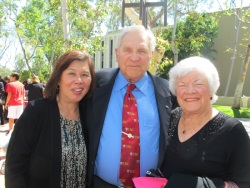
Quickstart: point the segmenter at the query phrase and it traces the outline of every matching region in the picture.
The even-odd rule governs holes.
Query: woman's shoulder
[[[27,107],[30,106],[34,108],[42,108],[56,106],[57,102],[56,104],[56,100],[51,100],[53,101],[46,99],[48,98],[40,98],[42,99],[37,99],[29,102],[27,106]]]
[[[221,112],[219,112],[217,116],[221,119],[223,120],[223,126],[227,126],[229,129],[229,127],[233,127],[237,125],[242,125],[242,123],[237,119]]]
[[[221,112],[218,113],[218,118],[216,119],[220,119],[223,121],[218,121],[221,125],[216,124],[218,125],[216,126],[221,126],[220,131],[225,132],[228,134],[228,133],[237,134],[242,134],[242,132],[247,133],[245,128],[241,121],[239,121],[239,120],[235,118],[225,114]]]

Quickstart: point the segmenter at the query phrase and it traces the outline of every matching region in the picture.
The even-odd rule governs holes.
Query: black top
[[[6,157],[5,176],[5,188],[61,188],[60,184],[62,163],[62,135],[59,110],[56,99],[52,101],[45,99],[40,99],[29,102],[16,124],[10,139]],[[82,129],[84,140],[87,144],[87,134],[86,127],[82,120],[82,110],[80,106],[80,114]]]
[[[7,99],[6,98],[4,85],[0,80],[0,98],[3,100]]]
[[[169,145],[162,168],[162,172],[169,181],[169,187],[171,185],[176,188],[182,183],[191,185],[188,187],[196,187],[200,183],[205,185],[209,182],[216,185],[214,187],[223,187],[223,181],[231,181],[237,184],[241,188],[250,188],[250,140],[246,131],[241,122],[224,114],[219,113],[194,135],[184,142],[180,142],[178,136],[178,125],[181,114],[181,109],[178,108],[172,112],[169,134]],[[178,182],[170,182],[172,181],[180,181]]]
[[[40,83],[30,83],[32,84],[28,84],[26,88],[27,91],[28,89],[28,101],[37,100],[35,99],[43,98],[43,96],[44,84]]]

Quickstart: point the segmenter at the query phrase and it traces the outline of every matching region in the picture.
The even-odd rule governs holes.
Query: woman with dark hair
[[[5,184],[6,188],[24,187],[29,188],[33,187],[40,188],[48,187],[59,188],[71,188],[86,187],[87,148],[87,137],[86,126],[82,118],[82,109],[80,109],[79,102],[90,96],[95,84],[95,80],[94,65],[89,55],[80,51],[69,51],[61,56],[55,64],[55,68],[46,85],[44,93],[45,98],[36,100],[29,102],[19,120],[16,124],[9,143],[6,159]]]

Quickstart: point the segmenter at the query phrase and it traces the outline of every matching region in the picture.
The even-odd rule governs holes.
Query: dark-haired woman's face
[[[58,84],[60,85],[59,94],[60,100],[64,100],[70,102],[78,102],[85,96],[88,91],[90,87],[91,81],[92,80],[89,68],[88,62],[78,61],[80,60],[74,60],[67,69],[63,71],[61,78]]]

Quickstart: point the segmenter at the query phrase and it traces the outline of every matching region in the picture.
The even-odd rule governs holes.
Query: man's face
[[[147,37],[142,35],[140,32],[136,31],[137,32],[129,32],[125,34],[121,40],[120,46],[115,50],[116,54],[116,58],[119,66],[122,73],[129,82],[136,82],[142,78],[142,77],[148,69],[153,53],[150,49],[149,46],[149,42]]]

